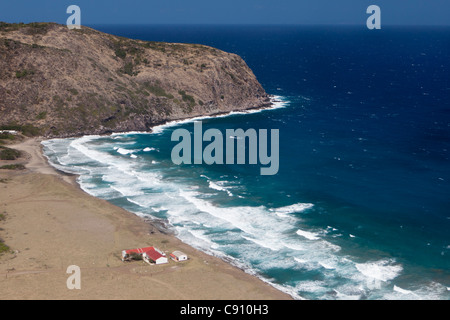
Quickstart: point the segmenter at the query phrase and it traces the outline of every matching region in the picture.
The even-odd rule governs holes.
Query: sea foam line
[[[152,132],[135,131],[129,132],[113,133],[112,136],[118,135],[131,134],[147,134],[149,133],[154,134],[158,134],[162,133],[165,129],[176,126],[197,121],[209,119],[229,117],[229,116],[240,115],[252,114],[275,109],[285,108],[290,102],[283,97],[274,95],[270,97],[271,102],[271,106],[262,108],[245,110],[241,111],[233,111],[226,113],[215,115],[205,116],[201,116],[178,120],[170,121],[163,124],[152,127]]]

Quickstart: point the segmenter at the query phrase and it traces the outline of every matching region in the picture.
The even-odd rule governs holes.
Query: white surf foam
[[[282,241],[282,245],[287,248],[296,251],[304,251],[307,249],[302,244],[296,243],[291,243],[284,241]]]
[[[415,295],[414,292],[413,292],[409,290],[403,289],[395,285],[394,284],[393,290],[402,294],[408,294]]]
[[[295,232],[299,235],[309,240],[318,240],[320,239],[318,235],[318,234],[306,231],[299,229]]]
[[[135,149],[133,150],[129,150],[119,147],[120,148],[116,149],[116,153],[117,152],[123,155],[133,154],[135,152],[140,151]]]
[[[267,248],[273,251],[277,251],[281,249],[282,246],[281,246],[277,240],[273,241],[267,241],[267,238],[263,239],[257,239],[250,237],[242,235],[242,239],[243,238],[256,244],[261,247]]]
[[[230,197],[234,195],[233,194],[231,191],[228,190],[232,187],[226,187],[222,185],[225,183],[226,183],[226,181],[222,181],[216,182],[213,181],[208,177],[204,175],[202,175],[200,176],[206,178],[209,184],[209,188],[214,190],[226,192]]]
[[[211,116],[202,116],[180,120],[171,121],[161,125],[155,126],[152,129],[152,133],[156,134],[160,134],[166,129],[188,123],[214,118],[221,118],[236,115],[250,114],[257,113],[269,110],[273,110],[283,108],[284,108],[290,103],[284,97],[280,96],[271,96],[271,106],[266,108],[255,109],[240,111],[234,111],[224,114],[217,115]]]
[[[313,207],[313,204],[307,203],[298,203],[287,206],[278,208],[273,208],[269,211],[273,212],[278,215],[283,216],[288,215],[286,214],[298,213],[302,212]]]
[[[395,264],[395,261],[391,260],[379,260],[379,261],[363,263],[355,264],[356,268],[360,273],[369,278],[378,280],[386,282],[394,279],[402,272],[403,268],[400,264]]]

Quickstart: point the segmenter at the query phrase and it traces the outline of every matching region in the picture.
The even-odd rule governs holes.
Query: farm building
[[[152,250],[155,248],[153,247],[146,247],[144,248],[140,248],[127,250],[123,250],[122,253],[122,261],[128,261],[133,259],[133,256],[142,256],[143,253],[147,251]]]
[[[186,261],[188,258],[186,254],[180,251],[174,251],[174,252],[170,254],[171,259],[177,262],[182,261]]]
[[[157,249],[154,248],[153,250],[149,250],[145,252],[142,254],[143,258],[144,261],[150,264],[161,264],[168,263],[168,259],[167,258],[162,252]]]
[[[158,249],[154,247],[144,247],[146,248],[141,248],[126,250],[122,250],[122,261],[129,261],[135,259],[142,259],[147,262],[150,263],[160,264],[169,262],[165,253]]]

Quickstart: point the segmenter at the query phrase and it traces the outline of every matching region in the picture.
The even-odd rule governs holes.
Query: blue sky
[[[65,9],[71,4],[80,5],[83,25],[102,24],[252,24],[365,24],[367,17],[366,10],[369,5],[378,5],[381,9],[383,25],[450,25],[450,0],[222,0],[129,0],[125,1],[107,0],[0,0],[0,21],[15,22],[51,21],[64,24],[68,16]]]

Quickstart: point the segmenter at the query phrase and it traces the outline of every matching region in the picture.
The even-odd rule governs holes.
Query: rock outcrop
[[[85,27],[79,30],[69,30],[66,26],[53,23],[12,24],[0,23],[0,125],[17,124],[37,127],[41,135],[47,137],[65,137],[89,134],[104,134],[114,132],[151,130],[151,126],[168,121],[186,118],[268,106],[270,102],[269,97],[243,59],[236,55],[203,45],[153,42],[128,39],[107,34]]]

